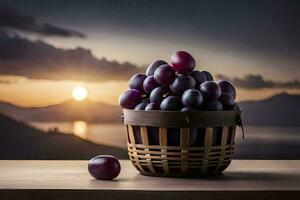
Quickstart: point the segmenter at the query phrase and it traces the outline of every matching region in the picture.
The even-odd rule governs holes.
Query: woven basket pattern
[[[219,174],[227,168],[231,161],[234,153],[235,135],[235,126],[214,127],[194,128],[168,128],[139,126],[135,126],[127,124],[127,130],[128,152],[131,161],[137,170],[139,170],[143,175],[160,176],[182,177],[193,176],[203,176]]]

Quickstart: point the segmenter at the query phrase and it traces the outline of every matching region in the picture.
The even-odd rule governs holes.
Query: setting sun
[[[72,96],[75,100],[80,101],[82,101],[86,99],[88,94],[87,89],[85,87],[81,86],[77,86],[73,88],[72,92]]]

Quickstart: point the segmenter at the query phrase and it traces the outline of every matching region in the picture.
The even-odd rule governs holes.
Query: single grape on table
[[[97,179],[110,180],[111,180],[117,177],[119,174],[121,170],[121,167],[119,162],[115,157],[108,155],[100,155],[92,158],[88,163],[88,170],[91,176],[92,176]]]

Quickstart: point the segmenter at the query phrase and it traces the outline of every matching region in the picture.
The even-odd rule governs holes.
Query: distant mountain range
[[[70,134],[52,133],[46,133],[31,127],[23,123],[1,114],[0,115],[0,159],[89,159],[96,155],[103,154],[108,154],[116,156],[117,158],[128,159],[127,150],[102,145],[98,145],[82,139],[76,136]]]
[[[12,117],[18,120],[25,121],[70,121],[81,120],[90,122],[113,123],[117,122],[121,122],[121,109],[120,107],[92,101],[91,100],[87,100],[80,102],[74,100],[70,100],[60,104],[44,107],[33,107],[29,108],[16,106],[12,104],[6,103],[0,103],[0,111],[4,114]]]
[[[242,111],[243,120],[246,125],[267,126],[300,126],[300,95],[290,95],[286,93],[282,93],[269,98],[258,101],[250,101],[240,102],[239,105]]]
[[[18,120],[27,121],[67,121],[82,120],[90,122],[105,123],[121,123],[121,109],[120,107],[92,101],[88,100],[81,102],[71,100],[61,104],[38,108],[28,108],[20,107],[4,102],[0,103],[0,112],[1,112]],[[299,118],[300,114],[300,95],[293,95],[282,93],[272,97],[258,101],[250,101],[238,102],[242,110],[243,120],[246,125],[275,126],[300,126],[300,122]]]

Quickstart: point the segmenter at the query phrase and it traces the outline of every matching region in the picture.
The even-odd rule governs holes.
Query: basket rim
[[[238,110],[214,111],[202,111],[192,112],[170,111],[166,111],[156,110],[150,111],[127,109],[123,109],[122,118],[123,116],[123,123],[129,125],[139,126],[162,127],[178,128],[185,127],[187,128],[192,127],[214,127],[233,126],[237,125],[237,117],[240,111]]]

